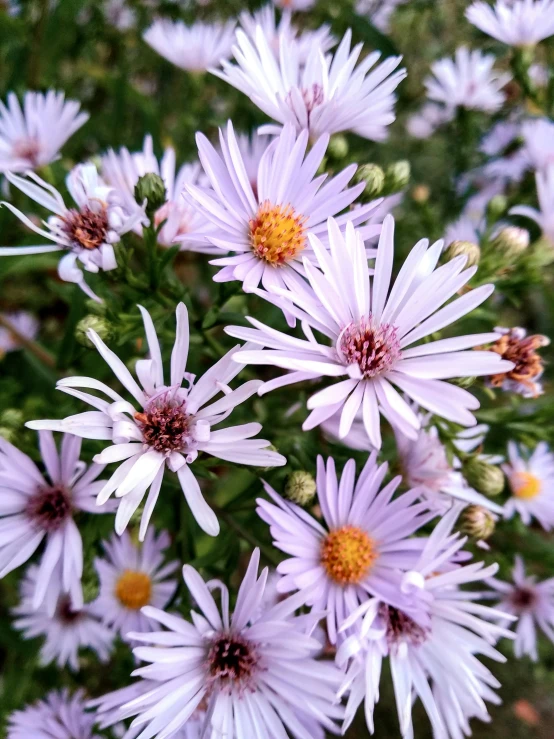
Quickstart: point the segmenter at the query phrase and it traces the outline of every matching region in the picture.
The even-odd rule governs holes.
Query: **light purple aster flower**
[[[326,466],[321,456],[317,461],[317,497],[324,521],[323,525],[298,506],[282,498],[266,483],[265,487],[274,504],[259,498],[257,512],[269,526],[276,547],[291,556],[279,564],[277,570],[283,576],[276,586],[281,593],[299,590],[303,600],[315,610],[327,613],[327,628],[330,641],[336,644],[338,626],[369,595],[377,596],[387,602],[398,605],[401,596],[399,588],[400,573],[414,567],[424,540],[408,538],[436,515],[429,512],[427,504],[417,502],[422,491],[413,490],[392,500],[401,478],[397,477],[380,490],[381,484],[388,470],[388,464],[377,465],[374,451],[356,482],[354,460],[348,461],[339,480],[336,474],[334,460],[329,457]]]
[[[349,692],[344,730],[349,726],[360,704],[364,701],[366,722],[370,733],[374,731],[373,713],[378,697],[383,659],[389,660],[402,737],[413,737],[412,706],[415,699],[420,699],[431,722],[434,736],[446,739],[459,739],[465,734],[470,734],[469,719],[490,720],[484,701],[500,703],[493,689],[501,686],[493,675],[478,659],[479,655],[501,662],[507,661],[493,646],[501,636],[510,636],[511,632],[491,622],[506,615],[475,602],[481,594],[459,589],[460,586],[480,581],[495,573],[499,567],[495,564],[485,567],[481,561],[460,566],[455,562],[466,539],[451,531],[460,509],[455,506],[442,518],[429,538],[413,570],[404,576],[401,588],[405,599],[404,607],[395,608],[375,598],[367,600],[342,625],[342,630],[349,629],[361,619],[357,632],[349,637],[337,651],[337,664],[348,667],[341,693]]]
[[[164,609],[177,589],[177,581],[168,577],[179,567],[177,561],[165,562],[164,553],[170,543],[169,535],[164,531],[156,535],[151,527],[147,532],[143,544],[138,546],[133,543],[128,532],[123,532],[122,537],[113,536],[102,544],[108,559],[97,558],[94,564],[100,583],[100,592],[96,599],[90,606],[91,612],[97,615],[102,622],[125,638],[130,631],[146,632],[155,628],[153,623],[140,611],[146,605]]]
[[[513,365],[488,351],[463,351],[497,339],[495,332],[456,337],[410,346],[447,326],[482,303],[494,291],[492,284],[478,287],[442,307],[444,303],[457,294],[476,272],[476,267],[463,270],[468,258],[461,255],[435,270],[442,248],[441,240],[429,248],[427,239],[419,241],[407,257],[392,288],[391,281],[394,251],[394,219],[390,215],[385,218],[377,252],[374,275],[370,276],[363,241],[349,222],[344,236],[332,218],[328,220],[330,251],[312,234],[309,238],[319,269],[304,259],[307,281],[292,290],[277,289],[263,295],[300,320],[306,339],[300,339],[275,330],[253,318],[247,318],[254,328],[228,327],[225,332],[268,349],[243,349],[235,355],[236,362],[277,366],[292,372],[264,384],[261,393],[299,381],[346,377],[311,396],[307,406],[312,412],[304,423],[304,430],[314,428],[342,409],[339,436],[344,439],[360,409],[369,440],[375,449],[381,448],[380,413],[408,438],[416,439],[421,421],[393,385],[397,386],[407,397],[438,416],[466,426],[477,423],[470,411],[480,407],[477,399],[465,390],[443,381],[454,377],[488,375],[512,369]],[[313,330],[327,338],[327,343],[320,342]]]
[[[351,165],[324,184],[325,177],[315,175],[325,155],[329,137],[321,136],[308,153],[308,135],[305,130],[297,137],[292,126],[287,124],[278,138],[271,140],[259,162],[255,187],[253,188],[230,120],[226,132],[220,131],[221,156],[201,133],[197,134],[199,156],[212,189],[188,185],[187,190],[198,209],[218,230],[208,238],[225,256],[210,262],[222,268],[213,279],[218,282],[241,280],[245,291],[250,291],[262,283],[266,290],[284,286],[294,291],[303,284],[304,260],[315,261],[308,238],[309,234],[318,235],[326,243],[326,219],[339,213],[352,204],[365,187],[364,183],[345,188],[356,172],[356,165]],[[341,228],[350,220],[357,224],[364,224],[379,204],[375,202],[345,213],[336,221]],[[377,235],[381,225],[369,225],[361,228],[364,239]]]
[[[293,596],[260,613],[259,605],[263,597],[268,572],[266,568],[258,578],[259,550],[255,550],[239,590],[234,612],[229,613],[229,595],[225,585],[216,581],[206,584],[195,570],[186,564],[183,570],[185,582],[200,612],[191,612],[192,623],[154,608],[146,607],[144,614],[165,626],[167,630],[148,634],[132,633],[131,637],[147,644],[134,650],[136,656],[150,664],[132,673],[157,684],[145,694],[138,688],[139,695],[121,706],[120,717],[137,715],[130,728],[143,727],[144,735],[163,739],[172,736],[190,721],[200,706],[207,712],[202,732],[207,736],[224,736],[230,739],[286,737],[290,734],[297,739],[314,739],[309,727],[315,722],[336,733],[336,726],[332,719],[343,717],[343,710],[334,700],[342,675],[332,664],[313,659],[322,646],[305,632],[306,617],[295,617],[294,613],[301,604],[301,599]],[[209,590],[219,589],[221,593],[221,612]]]
[[[521,133],[523,137],[526,151],[532,165],[537,170],[543,170],[554,164],[554,122],[545,118],[539,118],[524,122],[521,127]]]
[[[468,21],[488,35],[510,46],[516,47],[533,45],[554,34],[554,0],[498,0],[493,8],[487,3],[479,0],[471,5],[466,11]]]
[[[34,605],[34,594],[40,582],[40,572],[38,567],[31,565],[27,570],[20,584],[20,604],[11,610],[15,618],[13,623],[14,627],[22,632],[25,639],[44,637],[44,642],[40,652],[40,664],[45,665],[55,662],[59,669],[67,665],[74,673],[79,670],[78,652],[82,648],[92,649],[101,662],[107,661],[113,644],[113,635],[93,614],[89,605],[74,606],[68,595],[61,592],[62,568],[60,562],[55,568],[51,581],[51,590],[48,595],[48,601],[52,600],[52,595],[57,594],[52,613],[45,602],[37,609]]]
[[[187,26],[181,21],[173,22],[167,19],[157,19],[145,32],[143,38],[155,51],[179,68],[192,72],[204,72],[223,58],[227,58],[231,56],[233,44],[235,39],[235,22],[231,21],[225,24],[196,22],[191,26]]]
[[[87,335],[135,402],[135,406],[105,384],[90,377],[68,377],[57,382],[59,389],[84,401],[96,409],[59,420],[32,421],[27,424],[29,428],[63,430],[85,438],[105,440],[113,443],[94,459],[101,463],[123,462],[98,493],[97,504],[103,505],[113,493],[120,501],[115,520],[115,531],[121,535],[149,489],[141,520],[139,539],[144,540],[148,524],[158,497],[166,467],[176,473],[191,511],[202,529],[214,537],[220,531],[217,518],[203,497],[199,484],[190,467],[201,451],[226,461],[262,467],[285,465],[286,458],[268,449],[269,441],[254,438],[262,429],[261,423],[251,423],[214,430],[240,404],[257,392],[261,381],[252,380],[233,390],[228,385],[240,371],[240,365],[232,360],[238,346],[229,352],[197,380],[185,371],[189,347],[189,326],[186,306],[181,303],[176,310],[177,322],[176,337],[171,356],[170,385],[165,385],[161,350],[152,319],[147,311],[140,306],[151,359],[136,361],[136,371],[140,386],[125,365],[91,329]],[[107,401],[77,388],[95,389],[108,397]],[[221,392],[224,396],[211,404],[212,399]],[[189,387],[181,387],[184,379]]]
[[[542,170],[536,172],[535,177],[539,210],[528,206],[517,206],[508,211],[512,214],[523,216],[535,221],[542,231],[545,237],[554,244],[554,163],[551,163]]]
[[[79,129],[89,118],[88,114],[80,111],[80,104],[72,100],[65,100],[64,93],[50,90],[45,94],[34,92],[27,92],[24,97],[22,108],[14,92],[8,94],[7,105],[0,101],[0,172],[23,172],[47,165],[59,157],[59,151],[69,137]]]
[[[548,531],[554,527],[554,455],[549,449],[545,442],[540,442],[532,453],[523,447],[519,447],[514,441],[508,443],[508,461],[502,468],[508,480],[512,495],[505,504],[505,514],[508,518],[518,513],[524,524],[530,525],[534,517],[544,529]]]
[[[554,577],[538,583],[535,576],[526,575],[524,560],[519,556],[515,556],[515,565],[512,572],[513,583],[508,583],[494,578],[488,579],[488,584],[493,588],[500,599],[498,606],[500,610],[517,617],[518,621],[515,627],[515,634],[514,651],[517,658],[527,655],[534,661],[538,661],[537,640],[537,631],[542,631],[550,641],[554,644]],[[510,625],[510,620],[504,619],[500,624],[506,626]]]
[[[48,693],[44,698],[36,703],[14,712],[8,716],[7,739],[67,739],[71,737],[77,739],[101,739],[100,735],[94,733],[95,715],[85,711],[86,705],[83,691],[80,690],[71,695],[66,687],[65,689]]]
[[[4,313],[0,314],[4,318],[24,337],[33,341],[38,333],[39,326],[39,322],[32,314],[22,311],[10,313]],[[17,337],[5,327],[0,326],[0,358],[7,353],[23,348]]]
[[[40,452],[47,473],[42,474],[30,458],[0,436],[0,487],[2,491],[0,498],[0,578],[27,561],[44,541],[45,545],[37,571],[36,588],[32,598],[33,608],[43,607],[52,614],[58,593],[55,574],[58,565],[63,573],[59,583],[61,591],[71,597],[74,607],[80,607],[83,601],[81,581],[83,566],[82,539],[73,517],[77,512],[104,513],[95,506],[95,498],[106,482],[96,478],[104,469],[103,465],[93,464],[89,467],[80,460],[81,438],[68,434],[64,435],[59,452],[51,431],[42,431],[39,435]]]

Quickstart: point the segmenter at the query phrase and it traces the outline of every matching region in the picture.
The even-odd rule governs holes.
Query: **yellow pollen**
[[[340,585],[357,584],[365,577],[378,555],[373,540],[360,528],[350,525],[346,525],[329,533],[322,542],[321,555],[321,562],[330,578]]]
[[[125,570],[117,580],[115,588],[115,594],[121,604],[130,609],[137,610],[150,603],[152,585],[150,577],[146,573],[138,571]]]
[[[268,200],[261,204],[255,217],[250,220],[250,241],[254,254],[272,266],[279,267],[284,265],[300,253],[306,247],[305,225],[305,217],[297,214],[290,205],[272,206]]]
[[[515,497],[523,499],[534,499],[541,491],[541,481],[535,476],[528,472],[517,472],[512,475],[510,479],[510,483]]]

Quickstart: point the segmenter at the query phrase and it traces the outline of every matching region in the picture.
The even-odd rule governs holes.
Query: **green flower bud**
[[[364,182],[365,186],[363,194],[366,199],[371,200],[379,197],[383,189],[385,182],[385,174],[383,170],[379,165],[373,164],[366,164],[359,167],[354,178],[356,182]]]
[[[330,139],[327,149],[327,154],[336,159],[341,159],[347,156],[349,149],[347,140],[345,136],[341,134],[334,134]]]
[[[477,378],[473,376],[467,376],[469,377],[464,377],[453,380],[453,383],[459,387],[464,388],[462,389],[467,389],[473,385]]]
[[[83,346],[93,349],[94,345],[88,336],[88,330],[93,329],[103,341],[109,341],[114,335],[113,325],[103,317],[90,314],[79,321],[75,330],[75,339]]]
[[[495,519],[492,513],[484,507],[479,505],[471,505],[466,507],[462,515],[461,522],[461,531],[466,534],[478,540],[486,540],[492,535],[495,529]]]
[[[470,267],[478,264],[481,255],[481,251],[479,246],[473,242],[457,240],[450,243],[445,253],[447,260],[450,260],[461,255],[467,256],[467,260],[466,267]]]
[[[0,415],[0,425],[13,429],[17,429],[17,428],[22,426],[24,421],[24,415],[22,411],[18,409],[14,408],[6,408]]]
[[[491,246],[501,253],[509,260],[515,260],[519,258],[524,251],[528,248],[530,241],[529,233],[524,229],[514,226],[510,226],[501,230],[491,243]]]
[[[288,477],[285,486],[285,494],[288,499],[299,505],[304,506],[310,503],[314,498],[316,491],[316,484],[314,478],[310,473],[301,470],[292,472]]]
[[[85,301],[85,305],[87,312],[92,314],[104,316],[106,312],[106,303],[100,303],[94,300],[90,299],[90,300]]]
[[[487,214],[489,218],[492,222],[496,221],[504,215],[508,207],[508,199],[503,194],[499,194],[492,197],[487,206]]]
[[[0,426],[0,437],[4,438],[7,442],[13,443],[16,441],[17,435],[16,431],[12,428],[9,428],[4,426]]]
[[[490,497],[498,495],[503,491],[505,482],[504,475],[500,467],[491,464],[477,457],[473,457],[463,464],[463,474],[469,485],[479,492]]]
[[[138,179],[134,192],[135,198],[140,205],[146,200],[146,213],[151,218],[156,211],[166,202],[167,198],[165,185],[162,179],[159,175],[152,173],[147,173]]]
[[[409,161],[405,160],[401,160],[392,164],[387,167],[385,181],[387,191],[396,192],[405,188],[409,183],[411,175],[411,167]]]

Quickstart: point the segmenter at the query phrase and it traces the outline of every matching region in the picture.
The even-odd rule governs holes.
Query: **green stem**
[[[147,253],[150,286],[153,291],[157,291],[159,282],[158,265],[157,238],[156,229],[152,226],[144,229],[144,237]]]
[[[259,548],[261,552],[270,563],[276,567],[280,561],[273,550],[261,542],[249,531],[245,528],[226,510],[212,505],[217,516],[221,519],[243,539],[254,547]]]

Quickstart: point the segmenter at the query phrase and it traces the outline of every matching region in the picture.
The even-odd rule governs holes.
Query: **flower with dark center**
[[[34,138],[30,137],[17,140],[13,145],[12,153],[15,158],[27,160],[34,167],[38,166],[38,160],[40,152],[40,143]]]
[[[56,618],[64,624],[69,625],[73,624],[80,620],[84,615],[82,610],[72,608],[70,597],[63,595],[60,599],[57,605],[56,612]]]
[[[400,345],[397,336],[397,329],[392,325],[386,324],[378,325],[374,323],[370,315],[348,325],[344,328],[338,338],[337,349],[340,357],[348,366],[357,364],[363,377],[368,378],[374,377],[392,368],[401,355]]]
[[[390,648],[397,648],[401,643],[406,642],[414,646],[422,645],[426,640],[429,632],[418,624],[409,616],[401,610],[385,604],[381,604],[379,608],[379,614],[386,628],[386,639]]]
[[[514,368],[508,372],[492,375],[488,380],[493,387],[501,387],[509,380],[516,385],[522,385],[529,394],[536,397],[542,391],[536,380],[542,375],[544,368],[542,357],[537,353],[537,349],[546,346],[550,343],[548,337],[541,335],[526,336],[522,329],[514,328],[506,332],[492,345],[491,350],[505,359],[514,363]]]
[[[259,666],[259,656],[255,645],[248,640],[238,634],[220,634],[216,636],[211,645],[207,657],[207,663],[209,671],[209,679],[212,684],[217,682],[219,689],[229,690],[236,689],[242,691],[249,688],[253,677]]]
[[[142,412],[133,415],[143,435],[144,443],[157,451],[167,454],[184,451],[192,439],[190,428],[191,417],[185,412],[185,402],[177,403],[170,401],[153,402]]]
[[[49,533],[57,531],[72,514],[72,508],[71,497],[69,491],[59,485],[54,487],[41,487],[36,491],[35,495],[30,498],[26,508],[26,513],[29,519],[36,525],[37,529],[43,530]]]
[[[106,206],[101,205],[99,210],[93,210],[87,205],[78,210],[72,209],[68,211],[64,217],[64,230],[67,236],[76,247],[80,247],[87,250],[93,250],[99,248],[105,243],[109,225]]]
[[[510,600],[517,612],[521,612],[533,609],[537,601],[537,594],[533,589],[524,585],[518,585],[510,594]]]

